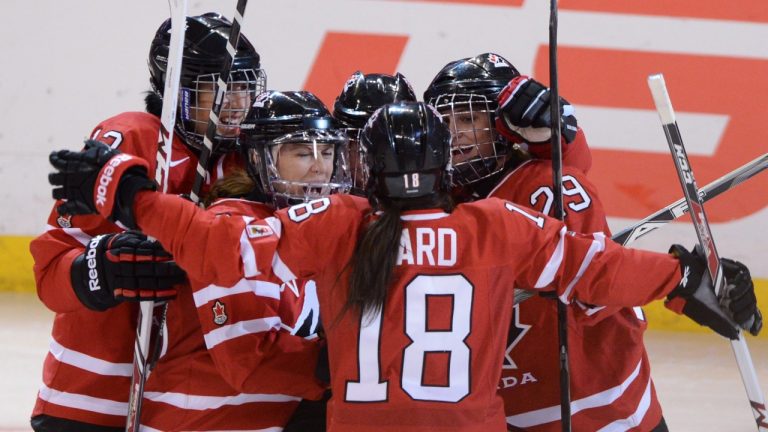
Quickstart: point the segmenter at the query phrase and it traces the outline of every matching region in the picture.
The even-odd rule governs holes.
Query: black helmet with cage
[[[367,75],[357,70],[347,80],[343,89],[336,99],[334,105],[333,116],[346,131],[349,138],[349,156],[350,170],[352,177],[352,194],[364,195],[366,181],[364,163],[360,150],[359,137],[360,131],[374,112],[379,108],[387,104],[402,101],[417,101],[417,98],[408,80],[400,73],[393,75],[373,73]]]
[[[343,130],[339,128],[326,107],[314,94],[306,91],[277,91],[269,90],[258,95],[248,116],[241,126],[241,145],[248,173],[279,208],[327,196],[334,193],[348,192],[350,184],[347,156],[347,137]]]
[[[379,199],[400,200],[435,197],[448,191],[451,184],[451,136],[448,128],[434,108],[422,102],[401,102],[386,105],[375,112],[361,132],[361,144],[370,173],[367,190],[369,194]]]
[[[474,57],[461,59],[447,64],[434,78],[424,94],[424,100],[435,107],[449,125],[453,136],[454,184],[465,186],[487,178],[503,170],[510,149],[508,144],[496,131],[494,126],[498,95],[510,80],[520,75],[516,68],[499,54],[485,53]]]
[[[187,23],[180,76],[180,91],[175,130],[189,146],[199,150],[203,148],[203,139],[208,123],[210,107],[215,96],[217,80],[225,61],[229,58],[226,47],[233,23],[217,13],[207,13],[202,15],[187,17]],[[260,65],[260,56],[248,39],[241,33],[227,84],[227,90],[219,117],[216,136],[213,145],[214,155],[233,150],[237,144],[238,129],[256,95],[266,89],[266,76]],[[167,19],[158,29],[151,43],[148,60],[151,86],[154,92],[162,98],[169,54],[171,27],[171,20]]]

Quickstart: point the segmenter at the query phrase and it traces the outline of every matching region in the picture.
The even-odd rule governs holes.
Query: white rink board
[[[154,0],[111,1],[81,0],[70,2],[38,0],[33,7],[26,0],[5,0],[1,6],[7,18],[0,32],[0,48],[5,60],[0,72],[0,111],[3,121],[0,131],[0,184],[0,235],[35,235],[42,231],[51,203],[47,181],[47,154],[56,148],[77,148],[98,121],[125,110],[143,110],[143,92],[149,88],[146,56],[152,35],[167,13],[166,2]],[[303,87],[327,31],[408,36],[408,40],[398,65],[420,96],[437,70],[448,61],[489,51],[501,53],[525,73],[532,70],[537,47],[547,43],[549,2],[528,0],[519,7],[482,6],[458,3],[376,0],[250,0],[243,31],[257,47],[269,76],[269,88],[296,89]],[[768,59],[768,23],[561,10],[559,43],[564,46]],[[661,129],[654,113],[585,106],[583,121],[591,146],[597,149],[626,149],[666,154]],[[756,277],[768,278],[766,210],[713,227],[721,253],[747,262]],[[679,112],[681,127],[692,154],[712,154],[719,135],[729,123],[729,117],[711,113]],[[684,234],[693,228],[682,224],[664,229],[664,235],[652,234],[640,246],[663,251],[677,237],[689,247],[693,242]],[[190,13],[197,14],[217,9],[230,16],[236,2],[200,0],[190,2]],[[611,217],[612,229],[623,228],[632,220]],[[620,139],[633,127],[637,140]],[[768,95],[753,95],[759,103],[765,103]],[[749,181],[767,182],[764,174]],[[646,146],[642,143],[655,137],[657,141]],[[644,81],[626,85],[645,87]],[[744,155],[744,163],[758,155]],[[716,85],[703,91],[718,91]],[[668,186],[679,190],[677,183]]]

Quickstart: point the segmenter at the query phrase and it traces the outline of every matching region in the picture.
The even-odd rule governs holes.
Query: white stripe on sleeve
[[[562,262],[564,250],[564,241],[567,230],[566,227],[562,227],[559,233],[559,239],[558,244],[553,254],[545,266],[534,287],[537,289],[542,288],[550,284],[553,280]]]
[[[280,285],[268,282],[253,280],[242,279],[234,285],[230,287],[223,287],[215,285],[211,285],[194,293],[193,296],[196,307],[200,307],[206,304],[210,301],[225,298],[225,297],[247,292],[252,292],[257,296],[265,297],[280,300]]]
[[[223,342],[242,336],[250,334],[266,332],[273,330],[279,330],[281,327],[281,319],[277,316],[237,322],[236,323],[220,327],[205,334],[204,337],[207,348],[210,349]]]
[[[597,253],[604,251],[605,247],[605,236],[602,232],[597,232],[592,234],[594,238],[584,258],[574,279],[568,284],[566,289],[560,297],[560,300],[567,304],[574,285],[579,281],[583,274],[589,266],[592,260]]]

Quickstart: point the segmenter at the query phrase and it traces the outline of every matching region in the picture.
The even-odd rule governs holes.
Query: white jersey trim
[[[609,405],[622,396],[627,388],[633,383],[638,376],[640,372],[643,361],[642,358],[633,371],[621,384],[584,398],[572,401],[571,406],[572,416],[583,410]],[[560,406],[556,405],[507,417],[507,423],[518,428],[526,428],[535,426],[560,420]],[[650,376],[647,387],[650,388]],[[637,413],[641,413],[641,407],[639,407]],[[645,393],[642,399],[645,400]],[[642,407],[643,401],[640,404]],[[644,410],[642,414],[644,417]]]
[[[62,363],[70,365],[86,371],[105,376],[116,376],[131,377],[133,374],[133,367],[132,363],[115,363],[104,360],[73,350],[67,348],[60,344],[54,339],[52,339],[49,346],[49,351],[55,359]]]
[[[278,394],[247,394],[243,393],[231,396],[207,396],[168,392],[144,392],[144,398],[155,402],[165,403],[186,410],[203,410],[216,409],[225,406],[236,406],[251,403],[279,403],[301,401],[300,397]]]
[[[39,390],[38,397],[43,400],[58,405],[93,412],[110,415],[125,417],[128,411],[128,402],[121,402],[79,394],[65,392],[49,388],[43,384]]]
[[[539,289],[547,286],[552,282],[563,260],[564,248],[564,243],[566,232],[567,232],[566,227],[562,227],[559,233],[559,240],[555,250],[542,271],[534,287],[534,288]]]
[[[280,317],[269,317],[265,318],[242,321],[232,324],[220,327],[205,334],[204,337],[207,348],[210,349],[223,342],[239,337],[250,334],[266,332],[273,330],[279,331],[282,323]]]
[[[255,252],[247,234],[247,228],[243,230],[240,239],[240,252],[243,265],[243,270],[245,278],[254,277],[260,274],[257,267]],[[256,218],[243,216],[246,226]]]
[[[232,430],[227,430],[217,429],[217,432],[282,432],[284,428],[282,427],[268,427],[270,428],[258,429],[248,429],[246,430],[242,429]],[[164,431],[146,426],[142,424],[140,427],[140,432],[164,432]]]
[[[272,265],[273,273],[284,283],[292,281],[297,278],[287,265],[283,262],[276,250],[273,257]]]
[[[444,218],[450,215],[444,212],[436,212],[438,213],[416,214],[411,214],[401,215],[399,219],[406,221],[415,221],[434,220]]]
[[[604,251],[605,247],[605,236],[602,232],[597,232],[592,234],[594,238],[586,255],[582,262],[576,275],[572,281],[568,285],[566,289],[560,297],[560,300],[567,304],[571,293],[575,284],[579,281],[597,253]]]
[[[200,307],[205,305],[211,301],[246,292],[253,292],[256,296],[267,297],[278,300],[281,298],[280,293],[280,285],[268,282],[244,279],[242,279],[234,285],[230,287],[223,287],[216,285],[210,285],[202,289],[195,292],[193,296],[196,307]]]
[[[598,432],[623,432],[639,426],[642,422],[651,404],[651,382],[649,379],[642,397],[635,412],[627,418],[615,421],[598,430]]]
[[[84,232],[79,228],[61,228],[46,224],[45,231],[47,232],[53,230],[61,230],[66,234],[73,238],[83,245],[86,246],[92,237]]]

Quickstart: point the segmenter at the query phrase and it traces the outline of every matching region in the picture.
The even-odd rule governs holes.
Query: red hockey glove
[[[52,186],[60,186],[53,189],[52,198],[66,200],[56,208],[60,215],[97,213],[110,220],[122,222],[128,228],[136,228],[132,212],[133,197],[139,191],[145,189],[154,190],[157,185],[147,177],[148,164],[140,158],[122,153],[94,140],[87,140],[83,151],[75,152],[64,150],[52,152],[49,157],[50,162],[58,171],[48,175]]]
[[[498,97],[498,108],[496,114],[496,130],[512,142],[518,142],[522,141],[532,144],[548,143],[551,138],[551,120],[550,102],[551,90],[528,76],[521,75],[511,80],[500,93]],[[572,142],[578,130],[573,108],[562,96],[560,100],[562,140],[566,143]]]
[[[79,300],[89,309],[101,311],[117,305],[123,300],[134,301],[150,300],[155,301],[175,298],[177,291],[176,286],[186,282],[186,273],[174,263],[172,256],[166,252],[158,242],[150,240],[143,234],[135,231],[127,231],[116,234],[101,235],[91,239],[86,248],[85,252],[76,258],[71,267],[71,279],[73,288]]]
[[[695,248],[693,254],[680,245],[673,245],[668,252],[680,260],[681,280],[676,288],[668,294],[665,306],[676,313],[685,315],[701,325],[709,327],[719,334],[730,339],[736,339],[738,335],[738,329],[727,309],[723,307],[714,292],[714,288],[707,267],[705,257]]]

